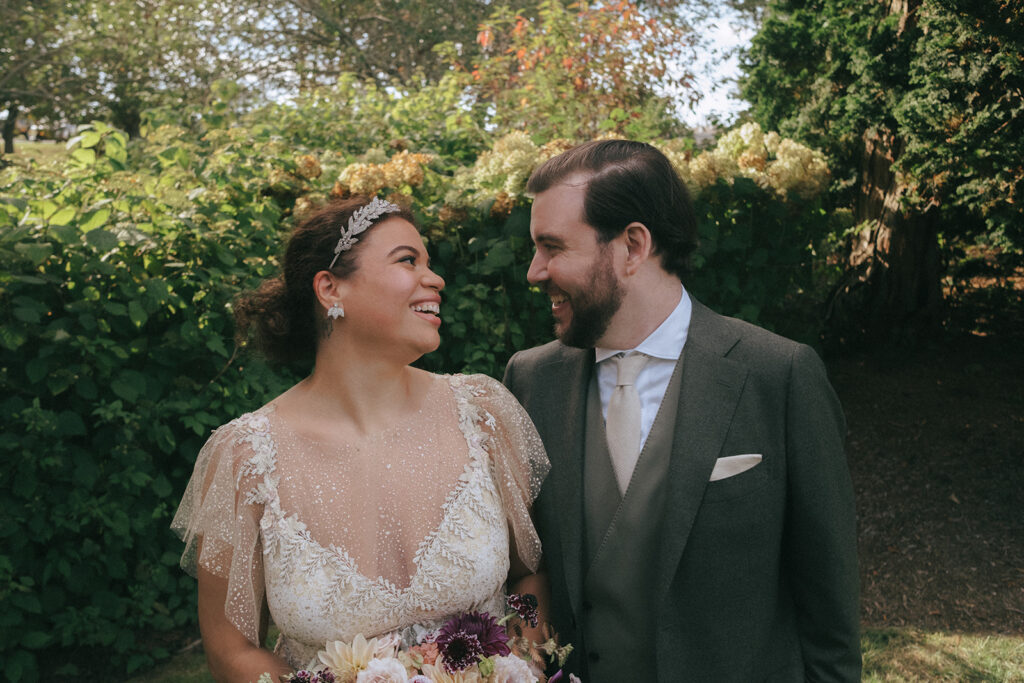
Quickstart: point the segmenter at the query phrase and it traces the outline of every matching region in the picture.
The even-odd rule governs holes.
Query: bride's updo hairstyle
[[[340,278],[349,277],[358,268],[358,258],[366,232],[348,249],[340,253],[332,269],[331,264],[335,257],[335,248],[352,214],[370,201],[367,197],[354,197],[346,200],[334,200],[321,207],[297,226],[290,236],[283,258],[283,273],[279,276],[265,280],[258,289],[241,294],[235,301],[236,339],[240,342],[252,339],[254,346],[271,361],[284,364],[311,364],[315,356],[324,315],[313,290],[313,279],[318,272],[326,270]],[[373,225],[393,217],[399,217],[415,224],[409,211],[402,209],[372,219]]]

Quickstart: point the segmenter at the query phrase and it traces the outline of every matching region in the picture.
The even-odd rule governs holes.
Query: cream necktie
[[[609,450],[620,493],[625,494],[640,452],[641,430],[641,408],[639,395],[634,385],[636,378],[650,357],[639,353],[633,353],[629,355],[611,357],[617,367],[617,375],[616,386],[611,395],[609,402],[606,421],[606,431]]]

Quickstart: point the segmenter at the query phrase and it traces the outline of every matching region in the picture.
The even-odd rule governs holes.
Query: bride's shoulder
[[[205,454],[213,462],[226,459],[232,463],[233,470],[240,470],[273,458],[274,449],[270,416],[274,409],[272,401],[256,410],[241,415],[215,429],[204,444],[201,455]]]
[[[447,375],[449,383],[454,387],[464,388],[470,391],[474,396],[485,397],[503,396],[509,393],[507,389],[499,382],[493,378],[487,375],[478,373],[474,374],[464,374],[458,373],[456,374]]]

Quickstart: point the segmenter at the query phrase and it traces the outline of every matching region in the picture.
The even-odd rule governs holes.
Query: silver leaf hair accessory
[[[400,212],[400,207],[390,202],[374,197],[369,203],[353,212],[349,219],[347,228],[342,228],[340,238],[334,250],[334,255],[329,268],[333,268],[341,253],[350,249],[358,240],[354,236],[362,233],[372,226],[374,220],[387,213]]]

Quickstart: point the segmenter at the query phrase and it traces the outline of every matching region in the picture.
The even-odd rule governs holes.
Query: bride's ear
[[[330,273],[329,271],[324,270],[319,272],[314,276],[313,285],[315,295],[320,305],[325,312],[334,304],[343,302],[349,288],[346,282]]]

